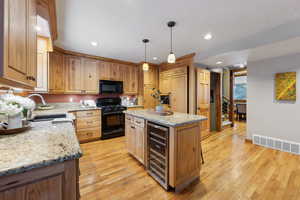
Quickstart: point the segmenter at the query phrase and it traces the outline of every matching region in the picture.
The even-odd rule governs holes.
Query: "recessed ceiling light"
[[[218,62],[215,63],[219,65],[223,63],[222,61],[218,61]]]
[[[98,46],[98,43],[94,41],[92,41],[91,44],[93,46]]]
[[[211,33],[207,33],[206,35],[205,33],[204,39],[207,40],[211,40],[212,38],[212,34]]]
[[[158,58],[157,57],[153,57],[153,60],[157,60]]]
[[[36,31],[41,31],[41,27],[39,26],[35,26]]]

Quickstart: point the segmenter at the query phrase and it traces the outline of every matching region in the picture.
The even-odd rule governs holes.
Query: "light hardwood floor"
[[[295,155],[290,154],[257,146],[245,141],[244,134],[245,136],[246,127],[244,123],[238,123],[235,128],[228,128],[221,133],[215,134],[203,142],[203,146],[205,161],[200,174],[200,182],[191,186],[182,193],[178,194],[164,191],[146,172],[143,167],[128,154],[125,147],[125,137],[108,140],[95,142],[81,145],[85,155],[80,160],[81,177],[80,175],[80,187],[82,200],[121,200],[125,199],[140,200],[146,199],[153,200],[188,200],[193,199],[226,200],[239,199],[243,200],[252,199],[281,200],[300,199],[300,157]]]

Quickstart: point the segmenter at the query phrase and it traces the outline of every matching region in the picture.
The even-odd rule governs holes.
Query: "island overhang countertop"
[[[187,124],[198,122],[205,120],[207,120],[207,118],[203,116],[183,113],[174,112],[174,114],[173,115],[165,116],[161,116],[157,114],[154,114],[153,111],[145,109],[143,110],[128,110],[124,111],[124,113],[132,116],[142,118],[146,120],[150,121],[163,125],[172,127],[176,127],[181,126]]]
[[[71,122],[54,124],[50,121],[45,122],[34,122],[31,129],[23,133],[11,135],[4,135],[0,136],[0,177],[24,172],[37,168],[43,167],[62,162],[69,160],[78,159],[83,155],[79,145],[73,125]]]

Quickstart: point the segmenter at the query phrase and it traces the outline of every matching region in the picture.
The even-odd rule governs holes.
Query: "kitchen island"
[[[79,175],[79,165],[78,161],[82,154],[76,135],[74,127],[72,122],[53,124],[50,120],[43,122],[34,122],[31,129],[20,134],[8,135],[4,135],[0,136],[0,200],[17,200],[21,199],[44,200],[52,199],[73,200],[79,199],[79,187],[78,183]]]
[[[147,110],[128,110],[123,112],[125,113],[125,130],[128,152],[144,165],[149,174],[166,189],[173,189],[177,192],[179,192],[194,181],[199,179],[201,164],[201,143],[200,122],[207,119],[206,117],[181,113],[175,113],[169,116],[161,116],[153,113],[153,111]]]

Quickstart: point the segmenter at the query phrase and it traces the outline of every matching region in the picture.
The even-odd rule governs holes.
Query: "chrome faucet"
[[[46,103],[42,95],[38,94],[32,94],[27,97],[29,98],[35,96],[40,97],[41,100],[43,105],[46,105]]]

